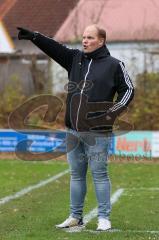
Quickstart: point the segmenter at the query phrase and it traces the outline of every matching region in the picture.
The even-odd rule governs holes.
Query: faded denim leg
[[[76,218],[80,219],[82,217],[83,211],[84,201],[87,189],[86,182],[86,175],[88,166],[88,162],[85,156],[84,144],[83,143],[79,137],[79,144],[75,148],[68,152],[67,153],[67,158],[70,168],[71,177],[70,182],[70,215],[71,215]],[[69,144],[69,137],[67,140],[67,144]]]
[[[100,137],[95,137],[95,145],[93,146],[87,145],[86,150],[87,148],[87,156],[91,170],[93,178],[98,205],[98,218],[104,218],[109,219],[110,214],[111,210],[110,196],[111,188],[111,183],[108,174],[108,151],[110,144],[110,137],[102,137],[98,136]]]

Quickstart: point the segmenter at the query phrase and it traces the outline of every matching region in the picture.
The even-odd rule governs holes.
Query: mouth
[[[88,47],[89,46],[84,45],[83,48],[84,49],[86,50]]]

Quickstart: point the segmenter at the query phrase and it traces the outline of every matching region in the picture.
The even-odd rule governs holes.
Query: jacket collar
[[[105,45],[101,47],[92,52],[88,53],[84,53],[84,56],[89,59],[97,59],[105,57],[109,55],[110,55],[110,53],[107,47],[105,46],[107,45]]]

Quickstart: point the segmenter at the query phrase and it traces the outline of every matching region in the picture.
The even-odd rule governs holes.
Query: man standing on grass
[[[67,157],[70,167],[71,178],[70,181],[70,216],[62,223],[55,226],[59,228],[66,228],[75,226],[80,227],[84,226],[82,218],[83,213],[84,201],[86,193],[86,176],[88,165],[89,164],[92,173],[98,205],[98,223],[97,230],[107,230],[111,228],[110,214],[111,210],[110,195],[110,183],[107,166],[108,158],[108,149],[110,141],[110,135],[116,115],[125,107],[129,104],[133,97],[134,93],[134,88],[132,83],[123,63],[119,60],[112,57],[109,52],[106,46],[106,31],[97,25],[90,25],[84,30],[82,44],[84,50],[70,49],[54,40],[39,33],[18,27],[19,32],[18,37],[20,39],[30,40],[44,52],[68,71],[69,83],[75,83],[77,87],[74,91],[69,91],[69,86],[66,104],[65,122],[67,129]],[[71,142],[71,135],[78,137],[78,145],[73,149],[70,148]],[[113,100],[116,93],[118,94],[117,98],[114,103]],[[114,104],[107,105],[105,104],[109,102]]]

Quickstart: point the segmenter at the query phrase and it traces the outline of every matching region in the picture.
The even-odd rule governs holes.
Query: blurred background
[[[99,0],[37,0],[0,0],[0,93],[1,97],[0,106],[0,126],[1,130],[0,147],[1,152],[13,151],[19,138],[8,139],[11,133],[8,123],[8,116],[12,112],[20,105],[34,96],[41,94],[50,94],[60,97],[65,103],[66,93],[64,87],[67,82],[67,72],[35,46],[29,41],[18,41],[16,26],[27,28],[33,31],[37,31],[55,39],[72,48],[81,48],[81,41],[84,28],[88,25],[94,23],[98,24],[107,30],[107,45],[110,51],[111,55],[123,61],[134,84],[135,88],[135,96],[133,102],[130,104],[127,116],[128,121],[133,124],[133,130],[125,135],[116,137],[112,145],[112,152],[116,154],[138,155],[159,158],[159,113],[158,109],[159,105],[158,97],[159,87],[159,1],[157,0]],[[64,118],[65,104],[54,125],[54,128],[64,129]],[[41,110],[32,116],[31,123],[38,124],[42,115],[44,110]],[[52,128],[51,123],[47,128]]]

